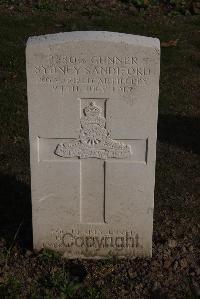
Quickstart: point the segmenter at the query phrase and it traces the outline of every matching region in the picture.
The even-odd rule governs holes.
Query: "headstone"
[[[27,45],[27,74],[30,142],[32,198],[33,230],[34,248],[39,249],[45,247],[60,251],[68,258],[106,258],[111,256],[130,257],[141,256],[151,256],[152,246],[155,170],[157,119],[159,84],[160,48],[158,39],[127,34],[98,31],[100,32],[74,32],[54,34],[29,38]]]

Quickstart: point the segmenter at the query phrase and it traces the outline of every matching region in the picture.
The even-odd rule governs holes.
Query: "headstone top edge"
[[[54,44],[67,42],[92,41],[102,41],[109,42],[124,43],[132,45],[151,47],[160,49],[160,43],[159,39],[150,37],[115,32],[103,31],[73,31],[71,32],[63,32],[51,34],[36,36],[29,37],[27,43],[27,48],[35,45],[42,44]]]

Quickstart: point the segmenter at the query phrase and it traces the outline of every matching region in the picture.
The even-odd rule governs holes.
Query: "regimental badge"
[[[83,111],[84,115],[80,118],[80,131],[79,138],[73,142],[69,144],[62,143],[58,144],[56,148],[54,153],[60,157],[69,158],[73,157],[86,158],[97,158],[101,159],[114,158],[128,158],[132,155],[131,146],[118,141],[112,139],[106,127],[106,118],[101,115],[102,111],[101,107],[97,106],[93,100],[89,105],[84,108]]]

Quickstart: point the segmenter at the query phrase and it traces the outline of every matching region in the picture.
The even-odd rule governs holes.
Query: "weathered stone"
[[[182,258],[180,261],[180,264],[181,268],[186,268],[188,266],[187,259],[186,258]]]
[[[156,142],[159,78],[160,50],[159,40],[153,38],[106,32],[71,32],[29,38],[27,45],[27,70],[31,163],[32,199],[34,248],[48,247],[65,253],[65,257],[108,257],[112,255],[133,257],[138,256],[151,256],[152,243]]]
[[[166,269],[170,268],[171,264],[171,259],[169,259],[165,261],[164,264],[164,268]]]
[[[177,245],[177,241],[173,239],[169,239],[168,242],[168,246],[171,248],[175,248]]]
[[[177,259],[174,263],[174,265],[173,269],[176,271],[178,267],[178,262]]]

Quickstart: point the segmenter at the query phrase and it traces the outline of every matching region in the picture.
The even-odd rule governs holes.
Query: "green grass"
[[[6,283],[2,284],[1,282],[0,285],[0,298],[4,298],[15,299],[20,298],[20,291],[21,285],[19,281],[15,278],[13,277],[9,277]]]
[[[60,259],[61,255],[60,253],[49,249],[43,249],[38,255],[38,256],[42,262],[49,262]]]
[[[44,293],[43,295],[44,297],[48,295],[50,289],[51,290],[53,294],[52,298],[58,297],[61,298],[69,298],[73,297],[81,285],[80,283],[71,281],[67,272],[62,269],[61,270],[57,270],[57,271],[52,273],[48,273],[45,277],[41,279],[40,283],[42,288],[44,289]]]

